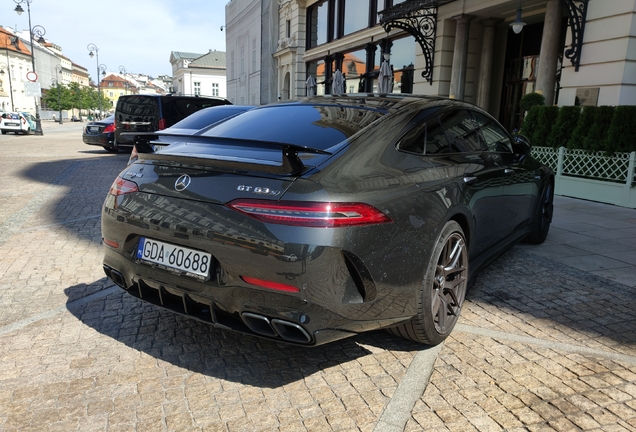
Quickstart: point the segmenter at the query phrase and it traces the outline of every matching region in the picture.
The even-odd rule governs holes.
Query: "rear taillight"
[[[166,120],[163,118],[159,120],[158,125],[158,130],[161,130],[166,129]]]
[[[227,203],[228,207],[261,221],[278,224],[311,227],[341,227],[367,225],[392,222],[390,218],[374,207],[363,203],[329,203],[284,201],[244,200],[240,199]]]
[[[263,280],[251,277],[245,276],[241,276],[241,279],[245,282],[249,284],[258,286],[269,289],[286,292],[300,292],[299,288],[294,286],[283,284],[276,282]]]
[[[111,186],[110,191],[109,189],[109,194],[116,196],[118,196],[132,193],[140,191],[137,184],[131,181],[118,177]]]
[[[103,129],[102,133],[110,133],[115,131],[115,124],[113,123],[107,126]]]

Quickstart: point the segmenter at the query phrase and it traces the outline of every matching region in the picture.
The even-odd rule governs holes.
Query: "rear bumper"
[[[83,141],[85,144],[92,145],[100,146],[113,147],[113,137],[106,137],[99,135],[97,136],[83,135]]]
[[[343,317],[324,307],[297,297],[230,284],[213,288],[203,286],[197,287],[180,279],[174,280],[163,277],[160,281],[143,269],[144,265],[135,266],[125,260],[120,260],[107,251],[103,268],[108,278],[132,296],[146,302],[185,316],[210,324],[215,327],[297,345],[315,346],[353,336],[359,333],[391,326],[411,317],[404,317],[362,320],[358,321]]]

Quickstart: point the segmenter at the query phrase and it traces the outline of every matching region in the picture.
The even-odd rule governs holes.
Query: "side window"
[[[465,110],[456,110],[446,114],[441,118],[441,122],[446,133],[452,152],[475,152],[485,150],[485,146],[478,130],[469,112]]]
[[[426,122],[419,123],[406,134],[402,138],[397,145],[397,149],[413,153],[431,155],[445,153],[449,153],[450,151],[444,132],[436,117],[434,117]]]
[[[489,151],[494,152],[512,153],[512,147],[509,136],[507,134],[500,126],[491,119],[478,112],[472,112],[473,116],[477,124],[479,125]]]

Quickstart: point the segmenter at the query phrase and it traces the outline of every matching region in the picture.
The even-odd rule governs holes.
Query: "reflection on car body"
[[[157,152],[142,153],[114,182],[102,208],[102,232],[105,246],[104,269],[108,277],[134,297],[217,326],[294,344],[317,345],[383,327],[397,335],[426,344],[443,342],[457,322],[468,288],[478,271],[516,242],[542,243],[547,236],[552,216],[553,172],[530,157],[530,146],[507,133],[491,116],[469,103],[436,97],[361,94],[342,96],[321,96],[255,108]],[[170,253],[151,260],[144,258],[145,239],[151,244],[165,244]],[[184,175],[191,180],[184,189],[176,184]],[[256,188],[280,192],[274,195],[254,193]]]

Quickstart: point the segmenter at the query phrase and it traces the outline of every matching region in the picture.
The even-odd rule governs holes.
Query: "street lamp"
[[[10,69],[7,64],[3,63],[0,63],[0,76],[4,76],[5,74],[5,68],[6,68],[8,75],[9,85],[9,89],[11,101],[11,111],[14,111],[13,93],[12,88],[11,77],[11,73]],[[8,53],[7,56],[8,58]]]
[[[17,5],[14,10],[20,15],[24,10],[21,5],[26,2],[27,6],[29,25],[29,30],[31,50],[32,68],[37,80],[37,75],[35,69],[35,61],[33,40],[34,34],[38,36],[38,42],[43,42],[44,40],[43,36],[45,33],[45,29],[41,26],[31,27],[30,3],[34,0],[13,0]],[[35,135],[43,135],[41,124],[40,114],[37,96],[35,98],[36,124],[36,128],[34,132]]]
[[[57,93],[58,104],[59,114],[59,124],[63,124],[62,112],[61,101],[61,94],[60,96],[61,91],[59,85],[59,80],[58,73],[60,74],[62,73],[62,69],[61,65],[58,64],[56,67],[56,75],[55,82]]]
[[[127,94],[127,84],[128,84],[126,76],[126,70],[124,66],[120,65],[119,68],[119,72],[123,75],[124,79],[125,94]]]
[[[94,43],[90,43],[87,47],[89,51],[89,55],[91,58],[96,57],[97,70],[97,74],[96,78],[98,89],[99,113],[100,118],[102,114],[102,98],[100,80],[100,70],[104,76],[105,74],[105,70],[108,68],[104,65],[99,63],[99,57],[98,53],[99,51],[98,47]]]

